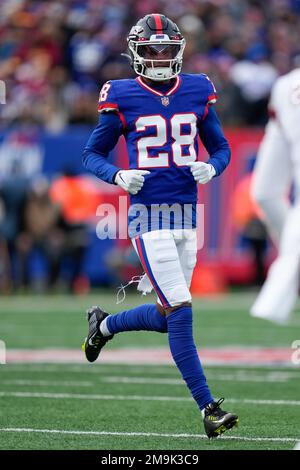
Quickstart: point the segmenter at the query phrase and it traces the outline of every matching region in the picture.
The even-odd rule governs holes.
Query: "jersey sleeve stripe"
[[[118,110],[118,105],[113,103],[102,103],[104,104],[99,104],[98,107],[98,111],[100,111],[106,109],[114,109]]]
[[[203,120],[205,119],[207,115],[209,110],[209,106],[217,102],[218,96],[215,94],[211,94],[213,95],[209,95],[207,103],[205,107],[202,119]]]
[[[212,104],[216,103],[218,99],[218,95],[214,93],[215,94],[210,95],[208,98],[208,104]]]
[[[203,121],[206,117],[208,113],[209,108],[209,104],[207,104],[204,110],[203,117],[202,115],[202,119]]]
[[[127,127],[126,121],[124,116],[121,112],[117,111],[119,112],[117,113],[120,118],[121,121],[123,126],[123,130],[125,131]]]

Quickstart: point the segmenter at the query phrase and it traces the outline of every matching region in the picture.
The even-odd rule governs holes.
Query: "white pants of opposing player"
[[[290,204],[288,197],[292,179],[292,163],[290,157],[290,147],[287,141],[282,135],[277,123],[270,121],[267,126],[265,134],[260,146],[254,171],[254,175],[252,189],[252,197],[264,212],[266,224],[276,246],[278,246]]]
[[[278,256],[270,268],[267,278],[258,297],[251,309],[251,314],[256,317],[264,318],[279,323],[286,323],[297,299],[299,283],[300,251],[300,201],[299,197],[300,179],[300,158],[292,149],[282,136],[276,123],[270,123],[268,127],[260,149],[254,175],[252,194],[265,213],[267,224],[278,248]],[[295,188],[298,193],[293,207],[289,204],[288,195],[292,179],[295,184]],[[294,146],[297,152],[298,146]]]
[[[138,290],[149,292],[152,286],[157,294],[157,301],[165,308],[176,306],[184,302],[191,302],[191,295],[189,289],[194,268],[196,263],[197,241],[196,230],[190,229],[179,230],[181,229],[167,230],[163,229],[142,234],[142,235],[131,240],[137,252],[146,275],[138,287]]]
[[[283,229],[278,256],[271,266],[266,280],[257,299],[251,309],[252,316],[268,319],[282,324],[286,323],[293,308],[294,308],[298,295],[300,271],[300,202],[290,210]]]

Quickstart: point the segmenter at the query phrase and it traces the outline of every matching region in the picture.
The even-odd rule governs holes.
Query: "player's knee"
[[[175,312],[175,311],[180,309],[184,307],[191,307],[192,304],[191,301],[187,301],[179,304],[165,309],[166,313],[166,315],[170,314],[171,312]]]
[[[189,290],[186,284],[185,284],[178,286],[169,292],[168,300],[170,305],[176,307],[181,305],[182,304],[187,303],[191,303],[192,298]]]
[[[179,308],[186,307],[190,307],[192,305],[191,301],[185,301],[187,302],[182,302],[181,304],[174,306],[174,310],[181,309]]]

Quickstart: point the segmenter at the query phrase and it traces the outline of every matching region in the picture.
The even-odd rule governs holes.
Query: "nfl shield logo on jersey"
[[[169,104],[169,97],[165,96],[163,96],[162,98],[161,96],[161,101],[164,106],[168,106]]]

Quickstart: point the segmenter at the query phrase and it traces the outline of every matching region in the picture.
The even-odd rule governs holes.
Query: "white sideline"
[[[248,371],[231,373],[221,373],[208,371],[205,375],[208,380],[225,381],[248,382],[263,383],[267,382],[274,383],[283,383],[288,381],[291,379],[300,379],[300,374],[296,374],[287,372],[286,373],[282,372],[269,372],[262,374],[252,374]],[[145,377],[127,376],[119,376],[115,375],[113,376],[109,376],[101,377],[101,382],[108,383],[137,384],[169,385],[186,385],[182,379],[150,377],[144,378]]]
[[[91,387],[94,385],[92,382],[84,381],[58,381],[36,380],[29,380],[17,379],[15,380],[3,380],[2,379],[1,384],[8,385],[12,385],[45,386],[49,386],[76,387]]]
[[[169,385],[185,385],[184,381],[180,378],[174,378],[175,370],[163,370],[164,376],[169,376],[168,378],[154,377],[141,377],[134,375],[121,376],[117,375],[106,375],[100,374],[100,369],[93,367],[87,370],[87,368],[82,366],[72,366],[66,370],[60,366],[44,365],[44,367],[39,367],[35,366],[31,367],[26,366],[26,372],[37,372],[50,373],[55,372],[66,373],[76,373],[97,374],[100,382],[107,383],[138,384]],[[284,383],[293,380],[300,380],[300,374],[298,370],[287,370],[275,371],[262,369],[262,371],[257,371],[253,372],[250,368],[246,369],[238,368],[234,371],[226,372],[226,369],[221,373],[208,368],[205,375],[208,380],[223,381],[230,381],[256,383],[263,383],[267,382],[274,383]],[[47,385],[52,386],[56,385],[67,386],[82,386],[87,387],[96,385],[89,381],[52,381],[33,379],[18,379],[16,380],[6,380],[1,382],[2,384],[29,385]],[[24,367],[17,367],[13,366],[13,369],[2,369],[2,372],[20,371],[24,374]],[[162,369],[151,368],[152,373],[162,373]],[[141,371],[138,365],[134,370],[135,374]]]
[[[155,433],[151,432],[147,433],[139,432],[120,432],[98,431],[89,431],[67,430],[45,429],[21,428],[0,428],[0,432],[22,432],[35,433],[62,434],[77,435],[100,436],[114,436],[141,437],[155,437],[178,438],[184,438],[207,439],[207,436],[203,434],[183,434],[161,433]],[[262,437],[258,438],[254,437],[238,436],[230,436],[226,435],[221,437],[220,439],[232,440],[253,441],[298,442],[299,437],[295,438],[271,437]]]
[[[1,391],[0,397],[38,398],[63,399],[103,400],[133,401],[158,401],[189,402],[193,401],[193,399],[189,397],[154,396],[126,395],[90,394],[55,393],[31,392],[23,392]],[[282,405],[300,406],[300,400],[273,400],[251,399],[246,399],[230,398],[226,399],[226,403],[237,403],[244,404],[281,406]]]
[[[2,372],[9,371],[19,371],[24,372],[24,368],[30,372],[75,372],[98,373],[105,368],[109,370],[112,368],[123,369],[124,364],[104,364],[100,361],[92,364],[88,363],[81,364],[59,363],[25,363],[27,364],[19,362],[6,364],[6,368],[2,368]],[[255,371],[259,372],[278,373],[299,374],[300,370],[295,365],[291,364],[288,366],[277,365],[272,364],[266,365],[246,365],[229,364],[214,365],[207,365],[206,370],[213,372],[221,369],[224,371],[233,369],[234,372],[241,371],[246,373]],[[126,370],[133,370],[136,372],[144,371],[148,369],[153,373],[161,373],[173,375],[176,373],[176,367],[174,364],[170,366],[166,364],[157,365],[145,364],[130,364],[126,366]]]

